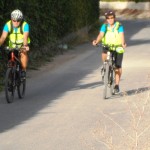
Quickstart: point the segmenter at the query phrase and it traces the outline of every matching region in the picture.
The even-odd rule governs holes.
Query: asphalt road
[[[150,119],[149,105],[150,71],[150,20],[135,20],[125,21],[121,20],[125,27],[126,40],[128,45],[124,56],[123,65],[123,73],[120,85],[121,93],[120,95],[114,96],[106,100],[102,100],[103,85],[100,76],[100,68],[101,63],[100,56],[100,49],[92,46],[91,43],[86,43],[75,48],[77,51],[72,50],[56,59],[53,66],[48,65],[39,71],[28,73],[26,97],[22,100],[16,98],[12,104],[6,104],[4,93],[0,93],[0,150],[86,150],[106,150],[110,148],[127,150],[133,148],[138,148],[141,150],[148,149],[149,145],[150,133],[149,127]]]

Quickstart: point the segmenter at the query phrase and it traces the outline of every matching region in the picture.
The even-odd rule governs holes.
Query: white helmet
[[[14,10],[11,14],[11,19],[16,20],[22,20],[23,19],[23,15],[21,11],[18,9]]]

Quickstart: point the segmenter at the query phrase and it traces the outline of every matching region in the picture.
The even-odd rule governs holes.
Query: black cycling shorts
[[[116,52],[115,55],[115,64],[116,68],[119,68],[117,69],[122,68],[123,54],[122,52],[121,54]]]
[[[115,64],[116,68],[119,68],[117,69],[122,68],[123,54],[124,53],[119,54],[121,53],[114,52],[115,58]],[[103,53],[107,54],[108,48],[107,47],[103,47],[102,52]]]

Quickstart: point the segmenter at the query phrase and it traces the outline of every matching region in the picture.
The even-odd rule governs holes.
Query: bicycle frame
[[[8,103],[12,103],[14,98],[14,94],[17,86],[18,96],[20,99],[24,97],[25,93],[26,83],[26,79],[22,78],[21,77],[21,71],[22,73],[21,65],[20,56],[20,52],[24,50],[25,49],[19,49],[13,48],[15,49],[7,49],[10,53],[9,52],[10,57],[7,64],[7,68],[5,82],[5,92],[6,98]],[[17,50],[18,51],[17,56],[15,56],[15,50]]]
[[[14,51],[16,49],[14,49],[10,51],[10,59],[8,61],[8,67],[11,67],[9,68],[14,67],[18,64],[17,63],[21,64],[21,63],[20,59],[15,56]],[[17,52],[19,53],[21,52]],[[17,54],[19,55],[21,54]],[[19,56],[19,57],[20,57],[21,56]]]
[[[105,61],[103,65],[104,71],[103,78],[102,76],[104,83],[104,89],[103,98],[106,99],[108,95],[108,87],[110,90],[110,95],[114,94],[113,93],[113,89],[115,77],[115,53],[116,53],[115,51],[111,51],[108,46],[107,57],[107,59]]]

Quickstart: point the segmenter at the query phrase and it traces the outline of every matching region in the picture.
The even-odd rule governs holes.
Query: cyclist
[[[123,49],[117,52],[116,53],[116,58],[115,63],[116,61],[115,68],[116,66],[115,73],[115,81],[114,92],[115,94],[119,93],[119,84],[122,72],[122,64],[124,49],[126,46],[125,38],[124,33],[124,28],[122,24],[120,22],[116,21],[116,17],[114,11],[110,10],[107,10],[104,15],[106,19],[105,23],[101,26],[100,31],[97,37],[93,42],[92,44],[95,46],[100,42],[102,42],[102,45],[108,45],[112,45],[120,47],[120,45]],[[104,62],[106,60],[107,56],[107,52],[108,48],[105,46],[104,46],[102,52],[102,61]]]
[[[11,20],[8,21],[4,26],[2,34],[0,38],[0,46],[5,42],[8,37],[8,45],[6,45],[10,48],[20,48],[22,47],[26,49],[26,51],[20,53],[20,59],[22,67],[22,76],[24,77],[26,76],[26,72],[27,64],[28,60],[27,51],[29,51],[29,45],[30,41],[29,36],[29,25],[28,23],[24,21],[23,17],[23,13],[18,9],[17,9],[11,12]],[[19,53],[17,52],[14,54],[16,55]]]

